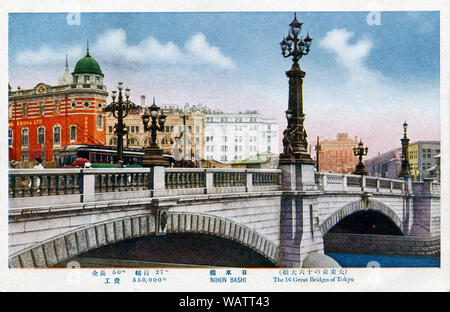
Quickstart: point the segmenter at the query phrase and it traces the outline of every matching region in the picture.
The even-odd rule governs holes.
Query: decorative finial
[[[87,52],[86,56],[90,56],[89,51],[89,41],[87,38]]]
[[[66,68],[68,68],[68,52],[66,52]]]

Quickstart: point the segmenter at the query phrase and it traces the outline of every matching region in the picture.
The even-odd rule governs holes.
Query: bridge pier
[[[319,220],[317,215],[319,194],[314,175],[314,164],[294,163],[292,164],[283,164],[279,167],[282,172],[282,188],[284,191],[281,199],[280,222],[280,257],[278,265],[284,267],[301,267],[306,257],[310,254],[317,255],[316,259],[327,258],[324,254],[324,247],[322,234],[319,227]]]

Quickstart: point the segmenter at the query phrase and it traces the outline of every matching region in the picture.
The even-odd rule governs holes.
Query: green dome
[[[103,77],[104,75],[97,61],[89,55],[89,51],[88,49],[86,56],[85,56],[78,61],[75,67],[73,74],[84,74],[84,73],[101,75]]]

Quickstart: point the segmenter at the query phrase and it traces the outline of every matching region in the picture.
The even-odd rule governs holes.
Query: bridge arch
[[[95,249],[129,239],[142,237],[156,234],[155,217],[152,213],[117,219],[95,224],[90,224],[81,228],[59,235],[41,243],[9,256],[9,267],[14,268],[40,268],[51,267],[66,260]],[[224,218],[203,214],[181,213],[168,212],[167,233],[190,233],[205,234],[232,240],[252,249],[276,265],[279,255],[279,247],[255,231],[243,225]]]
[[[390,219],[403,233],[402,221],[398,216],[390,207],[383,203],[375,200],[367,200],[363,199],[358,201],[352,202],[346,205],[339,209],[328,217],[320,226],[320,230],[323,236],[337,224],[345,218],[357,212],[370,210],[378,212],[384,215]]]

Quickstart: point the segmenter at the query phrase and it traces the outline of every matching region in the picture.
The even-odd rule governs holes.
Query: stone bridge
[[[234,254],[221,241],[231,242],[246,254],[254,253],[271,266],[291,267],[305,265],[307,255],[324,254],[324,240],[334,227],[358,213],[372,211],[388,219],[405,237],[424,240],[436,239],[440,232],[440,185],[428,181],[415,183],[408,180],[393,180],[371,177],[315,172],[313,166],[302,164],[281,165],[279,169],[222,169],[175,168],[67,169],[10,169],[9,175],[9,267],[52,267],[91,251],[142,238],[152,237],[154,242],[171,237],[206,237],[216,239],[212,241],[223,254]],[[204,265],[218,265],[206,259]],[[200,248],[194,243],[186,249]],[[336,237],[331,236],[330,241],[336,241]],[[182,253],[177,259],[184,258]]]

